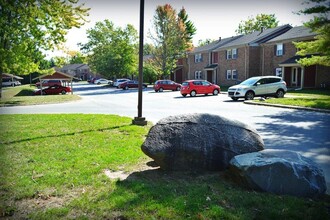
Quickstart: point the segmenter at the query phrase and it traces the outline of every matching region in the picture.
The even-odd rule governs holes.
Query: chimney
[[[220,36],[218,41],[220,42],[221,41],[221,37]]]
[[[264,31],[264,27],[262,26],[261,25],[260,32],[262,33]]]

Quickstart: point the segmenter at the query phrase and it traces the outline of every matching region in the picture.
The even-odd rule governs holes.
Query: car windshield
[[[240,85],[245,85],[249,86],[255,84],[259,78],[250,78],[240,83]]]

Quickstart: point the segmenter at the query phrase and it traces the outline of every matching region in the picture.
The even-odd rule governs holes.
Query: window
[[[227,80],[231,80],[232,78],[232,74],[231,70],[227,70],[226,78]]]
[[[232,59],[237,59],[237,49],[235,48],[233,49],[232,50]]]
[[[232,52],[230,48],[228,51],[227,49],[227,59],[231,59],[232,57]]]
[[[226,58],[229,59],[237,59],[238,55],[237,57],[237,48],[232,48],[234,49],[228,49],[226,52]]]
[[[195,71],[195,79],[202,79],[202,71]]]
[[[276,76],[282,77],[282,68],[276,68],[275,71]]]
[[[200,52],[199,54],[195,54],[195,63],[202,62],[202,55]]]
[[[284,54],[283,51],[283,44],[277,44],[276,47],[276,56],[282,56]]]
[[[237,80],[237,70],[235,69],[231,70],[227,70],[226,75],[226,79],[229,80]]]
[[[237,80],[237,70],[232,70],[232,78],[233,80]]]

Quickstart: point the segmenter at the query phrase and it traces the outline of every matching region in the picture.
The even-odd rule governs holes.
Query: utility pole
[[[144,0],[140,0],[140,23],[139,42],[139,73],[138,92],[138,116],[136,117],[132,120],[132,124],[142,126],[147,125],[147,122],[143,116],[142,118],[142,94],[143,74],[143,47],[144,27]]]

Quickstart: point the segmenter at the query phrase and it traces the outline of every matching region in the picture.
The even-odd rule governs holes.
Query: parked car
[[[94,84],[99,84],[97,85],[103,84],[107,84],[112,85],[113,83],[113,81],[102,78],[96,80],[95,79]]]
[[[62,81],[60,80],[46,80],[42,82],[42,87],[47,87],[56,85],[60,86],[62,85]],[[41,83],[39,82],[38,82],[34,85],[36,85],[36,87],[40,88]]]
[[[156,92],[160,91],[158,92],[163,92],[163,90],[169,90],[176,91],[180,91],[181,87],[181,84],[175,82],[171,80],[157,80],[154,85],[154,91]]]
[[[285,97],[284,96],[287,91],[286,83],[281,77],[273,76],[259,76],[257,77],[252,77],[244,81],[237,85],[229,87],[228,90],[228,96],[234,100],[235,101],[239,99],[239,98],[243,98],[246,100],[253,100],[255,96],[256,97],[262,97],[273,96],[279,98]]]
[[[16,80],[11,81],[13,80],[7,80],[3,79],[2,84],[2,86],[17,86],[21,85],[21,82],[20,82]]]
[[[123,79],[118,79],[113,83],[113,87],[114,86],[118,88],[121,88],[119,86],[120,84],[125,82],[130,81],[130,79],[122,78]]]
[[[138,88],[138,86],[139,82],[134,80],[130,80],[128,81],[127,81],[123,83],[119,84],[119,86],[118,87],[123,89],[126,90],[130,88]],[[143,82],[142,87],[143,89],[147,88],[147,84],[144,84]]]
[[[41,91],[42,91],[42,95],[52,95],[63,94],[63,95],[69,92],[71,92],[71,88],[69,87],[67,87],[59,85],[52,85],[54,86],[50,86],[46,88],[37,90],[33,93],[36,95],[41,95]]]
[[[211,83],[205,80],[187,80],[182,83],[182,86],[180,91],[183,97],[186,97],[187,94],[190,94],[192,97],[197,95],[198,94],[203,94],[207,95],[209,94],[218,95],[220,92],[221,91],[220,86]]]

